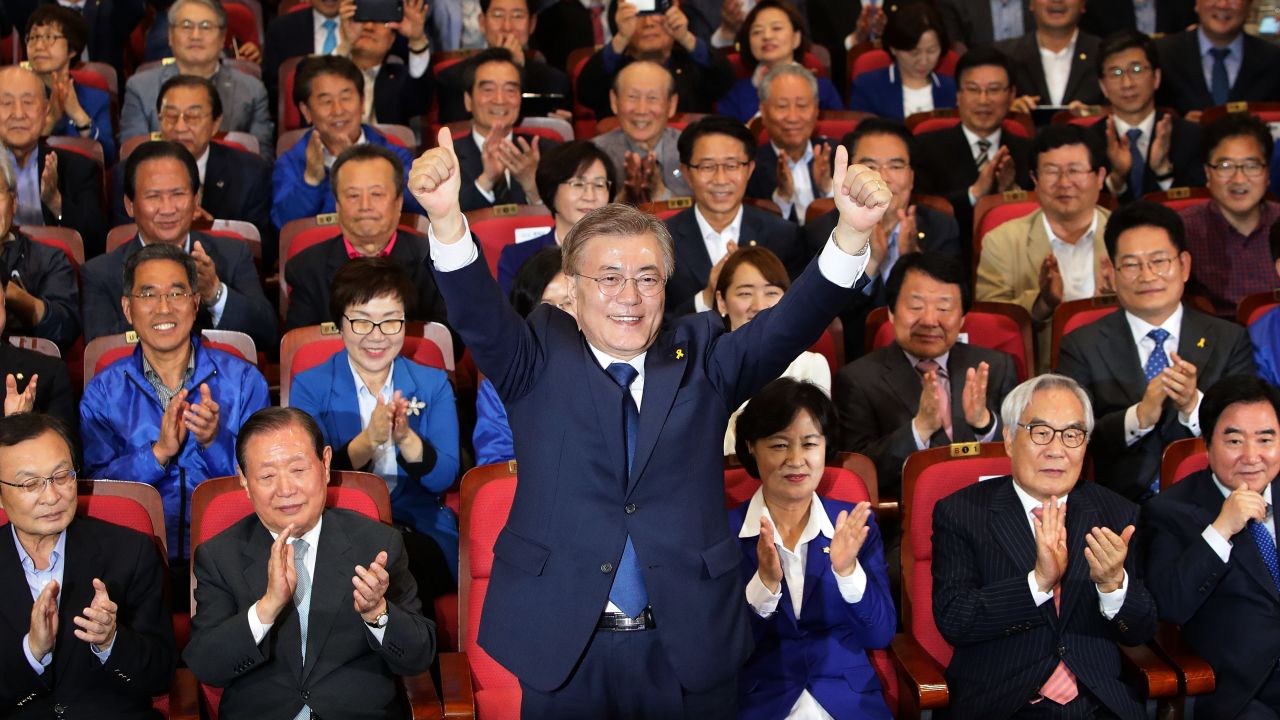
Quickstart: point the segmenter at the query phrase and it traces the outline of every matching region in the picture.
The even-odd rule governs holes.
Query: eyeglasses
[[[1246,178],[1256,178],[1261,176],[1267,168],[1265,163],[1255,159],[1251,159],[1240,162],[1225,160],[1205,164],[1209,171],[1219,180],[1230,180],[1238,170],[1242,171]]]
[[[612,182],[602,179],[587,181],[575,178],[575,179],[562,183],[570,188],[573,194],[580,195],[584,194],[588,187],[597,192],[607,194],[612,187]]]
[[[153,307],[158,305],[162,299],[166,300],[172,304],[176,304],[187,298],[193,297],[196,293],[191,291],[175,290],[163,293],[159,293],[148,291],[129,295],[145,307]]]
[[[689,166],[692,170],[703,176],[712,176],[719,170],[723,170],[728,173],[735,173],[743,169],[749,164],[749,160],[735,161],[737,160],[720,163],[710,162],[704,162],[694,165]]]
[[[961,90],[967,94],[975,95],[979,97],[988,96],[994,97],[1002,95],[1009,91],[1010,86],[1006,85],[982,87],[975,85],[962,85]]]
[[[179,110],[175,108],[165,108],[159,114],[159,118],[162,124],[169,125],[173,125],[177,124],[179,120],[183,120],[186,124],[190,125],[201,123],[211,115],[211,113],[201,108],[190,108],[186,110]]]
[[[27,38],[27,43],[31,45],[40,44],[47,45],[51,45],[60,40],[66,39],[64,35],[59,35],[58,34],[30,34]]]
[[[194,34],[197,30],[203,33],[222,29],[223,25],[214,23],[207,20],[197,23],[190,20],[184,20],[177,24],[176,28],[183,32],[190,34]]]
[[[406,320],[402,318],[388,319],[377,322],[361,318],[354,319],[344,315],[353,333],[363,336],[371,334],[375,328],[380,330],[381,334],[388,336],[399,334],[404,328]]]
[[[1079,181],[1093,174],[1094,170],[1087,167],[1073,166],[1065,168],[1061,168],[1056,166],[1050,166],[1036,172],[1037,177],[1041,180],[1050,183],[1055,183],[1065,178],[1074,183]]]
[[[1105,69],[1103,73],[1104,79],[1118,80],[1127,75],[1135,80],[1140,78],[1144,74],[1152,70],[1152,66],[1139,63],[1135,63],[1127,67],[1115,66]]]
[[[655,296],[662,291],[667,280],[659,275],[645,275],[629,278],[614,272],[597,277],[578,275],[596,282],[602,294],[608,297],[614,297],[620,294],[628,281],[634,282],[636,289],[641,295],[649,297]]]
[[[65,487],[76,480],[77,474],[75,470],[62,470],[49,477],[29,477],[21,483],[15,483],[0,480],[0,484],[24,490],[27,494],[37,495],[42,493],[51,484],[59,488]]]
[[[1046,424],[1037,423],[1033,424],[1018,424],[1017,427],[1025,429],[1033,443],[1037,445],[1049,445],[1056,435],[1060,435],[1062,444],[1068,448],[1077,448],[1083,445],[1089,434],[1085,430],[1075,427],[1069,427],[1061,429],[1056,429]]]
[[[1130,281],[1137,280],[1141,275],[1144,266],[1158,277],[1167,277],[1172,271],[1174,261],[1178,258],[1167,256],[1160,256],[1144,260],[1136,259],[1123,261],[1115,268],[1122,279]]]

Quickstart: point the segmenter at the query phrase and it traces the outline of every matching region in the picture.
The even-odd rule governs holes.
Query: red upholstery
[[[816,491],[819,495],[850,503],[869,501],[867,487],[862,478],[846,468],[828,466]],[[744,468],[739,467],[725,470],[725,484],[726,506],[732,508],[749,500],[760,485],[760,481],[750,476]]]
[[[98,356],[93,366],[93,371],[89,379],[98,374],[111,364],[133,353],[134,344],[110,348]],[[256,365],[257,357],[248,357],[238,348],[233,344],[205,340],[203,345],[226,352]]]
[[[838,359],[836,340],[829,329],[824,331],[822,335],[814,345],[809,348],[810,352],[815,352],[822,355],[827,362],[830,368],[833,378],[842,367]]]
[[[1251,294],[1241,299],[1237,306],[1236,321],[1246,327],[1250,326],[1268,312],[1280,305],[1280,291],[1274,290],[1268,292]]]
[[[985,214],[981,219],[975,235],[979,240],[979,249],[982,237],[1006,222],[1023,217],[1032,213],[1040,207],[1038,201],[1033,199],[1009,202],[998,205]]]
[[[1209,465],[1208,457],[1206,453],[1199,453],[1188,457],[1184,459],[1178,464],[1172,477],[1172,482],[1177,482],[1196,472],[1207,469]]]
[[[153,525],[147,510],[134,499],[116,496],[90,496],[80,495],[76,512],[77,516],[87,516],[106,521],[149,535],[153,535]],[[0,526],[8,522],[8,516],[4,509],[0,507]]]
[[[597,119],[593,110],[579,102],[575,91],[572,111],[575,137],[580,140],[590,139],[596,135],[596,127]],[[594,48],[586,47],[573,50],[567,59],[567,65],[572,86],[576,88],[582,71],[594,52]]]
[[[952,115],[943,117],[931,117],[920,122],[911,127],[912,133],[917,136],[928,133],[947,129],[959,124],[960,120],[958,116]],[[1003,130],[1022,138],[1031,139],[1031,132],[1027,126],[1013,119],[1006,118],[1002,124]]]
[[[469,589],[459,588],[466,600],[466,628],[460,627],[462,646],[470,665],[475,696],[477,716],[486,720],[516,720],[519,716],[521,694],[518,682],[512,674],[492,659],[478,644],[477,638],[483,604],[493,564],[493,547],[499,533],[506,523],[516,486],[516,477],[510,476],[489,481],[478,489],[469,508],[469,529],[466,537],[462,538],[469,560],[468,576],[460,579],[463,584],[469,584]]]
[[[851,76],[856,83],[857,76],[867,73],[874,72],[886,68],[893,64],[892,56],[884,49],[874,49],[861,54],[855,59]]]
[[[230,48],[232,37],[241,45],[252,43],[261,49],[262,43],[258,33],[257,20],[249,6],[228,0],[222,4],[227,16],[227,43]]]
[[[85,253],[82,239],[78,232],[71,228],[52,226],[25,226],[20,229],[32,239],[45,245],[61,250],[67,258],[78,277],[79,267],[85,263]]]
[[[301,347],[294,356],[288,371],[290,376],[294,377],[325,362],[331,357],[342,350],[344,346],[340,336],[332,336],[331,338],[314,341]],[[441,349],[434,343],[424,338],[407,336],[401,354],[411,360],[420,364],[445,370],[446,366]]]
[[[802,60],[801,64],[819,77],[830,77],[830,70],[819,56],[811,50],[806,52]],[[734,68],[735,74],[738,79],[750,77],[751,73],[742,62],[740,53],[735,52],[727,54],[727,58]]]
[[[1160,486],[1162,490],[1196,472],[1208,468],[1207,446],[1202,438],[1189,438],[1175,441],[1167,445],[1162,455],[1160,479]]]
[[[291,259],[304,250],[310,247],[332,238],[341,233],[340,229],[335,225],[311,227],[301,231],[291,237],[289,241],[288,254],[285,259]]]
[[[1112,306],[1110,307],[1094,308],[1077,313],[1068,318],[1065,325],[1063,335],[1064,336],[1075,330],[1092,323],[1118,310],[1118,306]]]
[[[110,82],[107,77],[94,68],[82,68],[69,69],[69,73],[75,83],[86,86],[91,87],[110,93],[114,94]]]
[[[282,134],[286,131],[303,127],[303,119],[297,105],[293,100],[294,83],[298,65],[303,58],[299,57],[286,59],[281,65],[278,71],[278,99],[277,103],[278,121],[277,135]]]
[[[492,274],[496,277],[499,259],[503,248],[516,242],[516,230],[526,228],[542,228],[551,229],[554,225],[554,220],[542,207],[527,207],[515,206],[519,209],[509,215],[499,216],[493,208],[474,211],[467,214],[471,231],[479,240],[486,261]]]
[[[1028,378],[1028,371],[1032,364],[1027,356],[1025,342],[1021,329],[1013,319],[1007,316],[972,309],[966,316],[960,332],[967,333],[969,344],[1005,352],[1013,357],[1017,376],[1020,382]],[[894,341],[894,332],[892,324],[887,322],[887,311],[874,334],[873,349],[885,347]]]

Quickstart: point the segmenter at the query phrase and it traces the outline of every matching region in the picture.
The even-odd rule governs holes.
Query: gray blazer
[[[274,159],[275,141],[274,124],[270,117],[267,93],[261,80],[224,65],[212,78],[219,92],[223,107],[222,130],[247,132],[258,138],[261,154],[268,160]],[[178,74],[177,64],[171,63],[136,74],[127,81],[120,119],[120,138],[126,138],[147,134],[161,129],[155,105],[160,89],[165,81]]]
[[[672,197],[692,196],[692,192],[681,170],[677,144],[681,132],[668,126],[657,146],[656,155],[662,169],[664,182]],[[625,153],[629,151],[638,152],[638,150],[620,128],[619,128],[590,139],[594,144],[608,155],[613,161],[619,182],[625,182]]]

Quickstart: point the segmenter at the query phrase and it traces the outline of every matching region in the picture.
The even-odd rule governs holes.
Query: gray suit
[[[692,191],[681,171],[677,143],[681,132],[667,126],[656,148],[655,154],[662,170],[664,184],[673,197],[692,196]],[[625,153],[629,151],[640,153],[645,152],[637,147],[619,128],[590,139],[612,159],[620,182],[625,180]]]
[[[222,131],[238,131],[250,133],[258,139],[261,154],[269,160],[274,158],[275,144],[274,124],[269,114],[267,93],[262,81],[232,68],[223,65],[212,79],[219,92],[223,108]],[[164,81],[178,74],[177,64],[171,63],[133,75],[127,82],[120,120],[120,138],[126,138],[148,134],[161,128],[155,104]]]

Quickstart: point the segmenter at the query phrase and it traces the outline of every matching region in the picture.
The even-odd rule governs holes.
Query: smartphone
[[[671,0],[634,0],[634,4],[637,6],[639,15],[663,14],[671,7]]]
[[[401,0],[356,0],[356,10],[353,20],[357,22],[400,22],[403,18],[403,4]]]
[[[1270,15],[1262,18],[1259,25],[1258,32],[1261,35],[1273,35],[1280,34],[1280,23],[1274,15]]]

